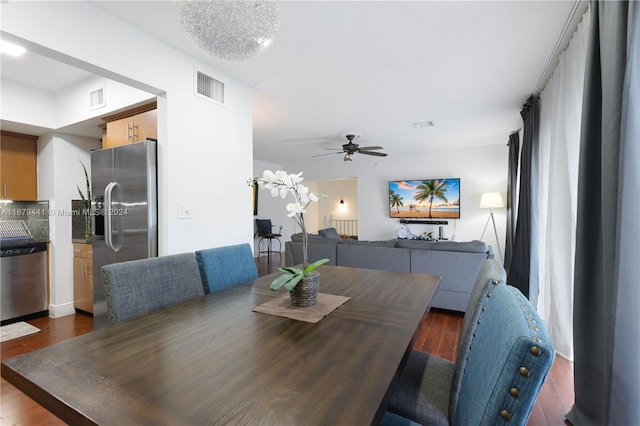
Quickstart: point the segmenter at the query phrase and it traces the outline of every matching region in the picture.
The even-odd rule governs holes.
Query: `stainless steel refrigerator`
[[[101,328],[108,324],[104,291],[100,269],[105,265],[126,261],[148,258],[157,256],[157,147],[153,139],[117,147],[93,151],[91,155],[91,169],[92,205],[95,210],[92,240],[93,252],[94,329]]]

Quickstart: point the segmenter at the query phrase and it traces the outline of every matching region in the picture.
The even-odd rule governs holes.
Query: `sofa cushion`
[[[410,250],[405,248],[400,248],[369,245],[337,244],[337,264],[341,266],[347,266],[351,267],[410,273]]]
[[[369,241],[362,240],[346,239],[342,239],[341,242],[343,244],[352,245],[367,246],[390,247],[396,247],[396,240]]]
[[[323,237],[322,235],[317,234],[313,234],[307,233],[308,242],[314,242],[314,243],[318,242],[325,243],[334,243],[338,242],[341,238],[336,239],[332,239]],[[291,236],[291,240],[297,242],[302,242],[303,238],[302,233],[298,233],[296,234],[292,234]]]
[[[413,240],[397,240],[397,246],[406,248],[430,250],[451,251],[477,253],[486,253],[489,251],[489,247],[485,242],[476,240],[467,242],[447,241],[435,241]]]
[[[433,248],[431,247],[438,243],[433,241],[419,240],[412,240],[399,239],[397,242],[397,247],[409,248],[416,249],[423,249],[427,250]]]
[[[339,244],[335,241],[329,241],[319,244],[315,243],[310,243],[308,246],[308,258],[309,262],[314,262],[320,259],[327,258],[329,259],[328,265],[336,265],[336,248]],[[303,264],[302,242],[292,241],[285,243],[285,255],[286,259],[285,266],[291,266]]]
[[[326,239],[337,240],[338,242],[341,238],[339,234],[335,228],[326,228],[328,229],[323,229],[318,231],[319,235]]]
[[[440,241],[436,242],[432,248],[433,250],[454,251],[458,252],[481,253],[487,253],[489,249],[487,244],[485,242],[477,240],[465,242],[447,241]]]

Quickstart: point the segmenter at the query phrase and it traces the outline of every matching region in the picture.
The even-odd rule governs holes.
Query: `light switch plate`
[[[182,203],[179,205],[178,212],[178,218],[181,219],[191,219],[192,217],[192,208],[190,204],[186,203]]]

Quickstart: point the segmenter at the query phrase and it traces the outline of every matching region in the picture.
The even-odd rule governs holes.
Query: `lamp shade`
[[[491,193],[483,193],[481,199],[480,204],[480,208],[489,208],[504,207],[503,198],[499,192],[493,192]]]

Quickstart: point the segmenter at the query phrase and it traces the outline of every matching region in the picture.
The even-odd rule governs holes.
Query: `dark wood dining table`
[[[358,425],[377,424],[384,413],[391,390],[411,348],[416,331],[428,310],[439,280],[436,276],[390,272],[324,265],[318,269],[321,273],[320,292],[351,298],[316,324],[252,311],[254,307],[281,295],[270,291],[269,284],[276,275],[270,275],[164,309],[140,318],[101,329],[4,361],[1,368],[1,376],[69,424],[132,425]]]

